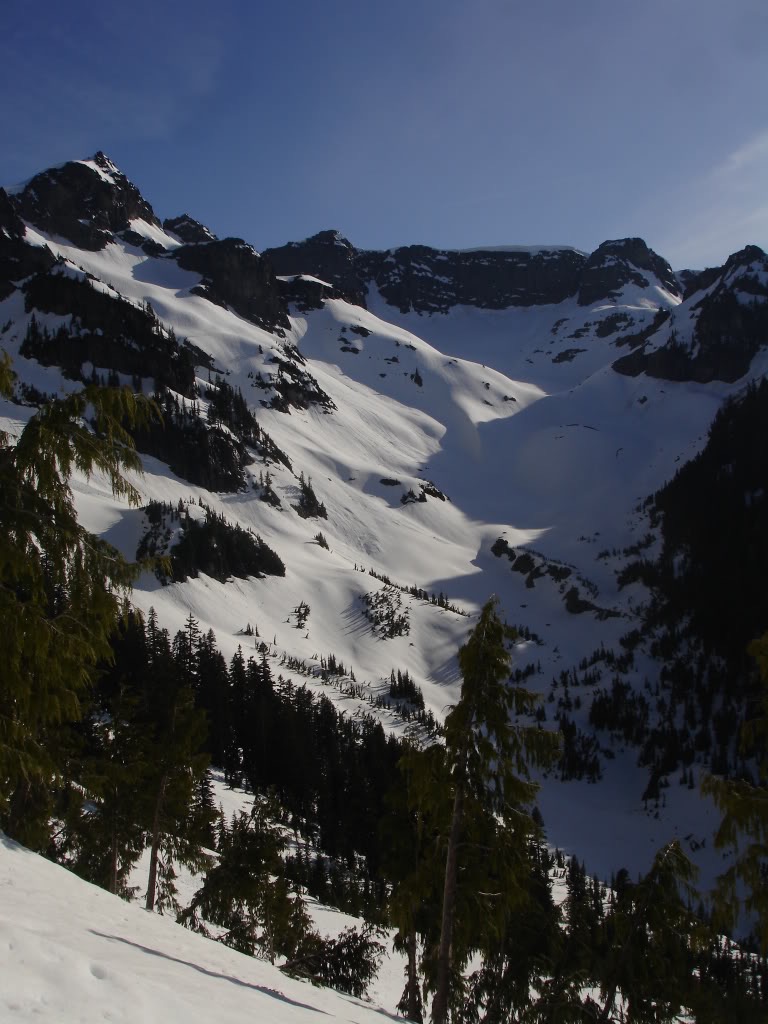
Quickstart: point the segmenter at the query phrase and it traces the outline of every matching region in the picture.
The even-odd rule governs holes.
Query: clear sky
[[[768,248],[768,2],[764,0],[277,0],[101,0],[4,0],[0,37],[0,183],[13,184],[52,164],[104,150],[142,191],[161,218],[187,211],[220,235],[237,234],[262,249],[334,226],[361,247],[381,248],[417,242],[446,247],[560,242],[590,251],[604,239],[640,235],[677,268],[715,265],[750,241]]]

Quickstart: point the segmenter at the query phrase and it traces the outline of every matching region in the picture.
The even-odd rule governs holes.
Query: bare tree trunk
[[[459,783],[456,790],[448,844],[444,888],[441,932],[437,968],[436,990],[432,1005],[432,1024],[445,1024],[447,1018],[450,975],[452,938],[455,912],[458,860],[458,846],[463,816],[464,791],[463,783]]]
[[[168,777],[165,773],[161,780],[156,800],[153,821],[152,841],[150,859],[148,883],[146,897],[145,910],[154,911],[156,892],[157,869],[160,841],[160,822]]]

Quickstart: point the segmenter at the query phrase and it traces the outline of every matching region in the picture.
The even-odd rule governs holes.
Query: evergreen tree
[[[203,884],[179,919],[189,926],[205,932],[201,918],[224,929],[221,941],[244,953],[264,956],[274,963],[277,956],[295,956],[301,939],[309,931],[311,922],[301,899],[292,893],[283,873],[281,856],[286,843],[274,821],[277,816],[277,806],[267,798],[256,798],[250,815],[242,812],[233,819],[230,830],[222,835],[218,862],[207,874]]]
[[[85,879],[125,898],[133,896],[128,879],[144,848],[144,831],[142,825],[143,782],[147,772],[149,744],[146,726],[139,712],[140,702],[135,689],[119,670],[108,673],[101,681],[82,726],[77,731],[82,743],[76,757],[68,763],[68,772],[72,780],[68,785],[62,832],[57,849],[57,858]]]
[[[109,545],[90,535],[77,521],[69,479],[74,471],[87,475],[103,472],[114,494],[138,505],[139,495],[124,473],[140,470],[140,460],[122,423],[147,422],[153,410],[149,403],[125,389],[106,389],[90,386],[65,398],[48,401],[27,423],[15,443],[6,432],[0,432],[0,616],[3,638],[3,670],[0,682],[0,824],[11,836],[45,849],[51,806],[51,784],[62,772],[55,755],[57,726],[80,718],[83,698],[98,660],[109,656],[109,636],[120,616],[122,597],[128,590],[137,570]],[[0,396],[12,398],[13,377],[7,356],[0,357]],[[93,429],[84,422],[87,413],[91,417]]]
[[[455,924],[457,916],[460,855],[467,866],[475,850],[474,870],[463,875],[465,884],[471,873],[474,890],[481,894],[480,925],[497,936],[506,923],[512,906],[523,897],[520,864],[526,865],[527,837],[535,832],[535,825],[524,809],[532,801],[536,788],[529,778],[529,764],[550,764],[558,746],[556,737],[538,728],[513,724],[512,715],[533,711],[537,699],[531,692],[510,683],[510,656],[507,646],[516,633],[499,619],[494,598],[485,603],[478,622],[457,656],[463,679],[460,700],[446,718],[444,736],[452,807],[446,847],[440,935],[434,978],[433,1023],[444,1024],[448,1015],[451,981],[473,947],[464,936],[456,943]],[[477,924],[479,907],[473,915]]]
[[[295,956],[282,965],[281,969],[286,973],[299,977],[307,978],[318,984],[323,984],[361,999],[365,995],[368,985],[376,975],[385,949],[376,937],[378,933],[370,924],[359,928],[345,928],[337,938],[323,938],[317,932],[311,931],[305,935]]]
[[[757,757],[760,782],[756,785],[746,780],[724,779],[710,776],[701,783],[703,791],[712,796],[724,816],[714,840],[719,848],[731,848],[737,851],[735,862],[719,879],[716,906],[716,918],[727,926],[734,927],[742,902],[739,897],[741,886],[746,889],[745,908],[755,917],[758,936],[763,956],[768,952],[768,669],[768,632],[751,644],[748,650],[756,660],[762,684],[762,691],[758,700],[759,710],[750,717],[742,731],[742,753]],[[742,837],[746,842],[740,847],[739,842]]]
[[[208,738],[207,747],[213,764],[227,768],[229,752],[233,744],[232,702],[226,662],[216,646],[216,637],[211,629],[207,634],[200,638],[197,655],[197,678],[195,682],[195,704],[205,712],[208,728]]]
[[[695,869],[676,841],[672,841],[658,852],[648,873],[638,882],[624,884],[606,921],[605,957],[598,970],[603,1005],[597,1019],[602,1024],[614,1021],[614,1007],[619,994],[625,1007],[626,1019],[633,1024],[661,1024],[678,1020],[680,1011],[687,1006],[693,970],[692,950],[701,938],[701,929],[689,908]]]
[[[388,876],[397,880],[388,904],[389,920],[396,929],[395,947],[406,954],[406,983],[398,1007],[408,1020],[421,1024],[423,1013],[418,957],[420,941],[437,942],[436,924],[440,916],[440,874],[434,870],[434,843],[439,840],[440,828],[450,817],[450,781],[447,775],[444,748],[437,744],[422,749],[411,743],[397,764],[402,783],[391,787],[387,795],[387,813],[381,823],[381,834],[385,841],[383,869]]]
[[[158,629],[153,615],[147,643],[147,663],[145,671],[132,679],[138,698],[137,717],[143,731],[145,762],[139,781],[141,800],[138,817],[146,833],[150,850],[146,908],[153,910],[159,893],[158,909],[175,908],[174,860],[180,860],[195,871],[206,863],[200,847],[212,821],[212,809],[194,802],[210,760],[203,750],[206,737],[205,713],[195,706],[194,684],[197,679],[197,651],[200,639],[198,624],[191,615],[171,646],[167,631]]]

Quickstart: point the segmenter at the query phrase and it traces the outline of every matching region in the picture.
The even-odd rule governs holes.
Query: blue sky
[[[93,2],[5,0],[0,48],[0,183],[12,184],[47,166],[103,149],[140,188],[161,218],[188,211],[221,235],[238,234],[261,249],[335,226],[359,246],[380,248],[417,242],[446,247],[560,242],[589,250],[607,238],[639,235],[677,267],[714,265],[750,241],[768,247],[768,8],[764,0],[343,0],[257,0]]]

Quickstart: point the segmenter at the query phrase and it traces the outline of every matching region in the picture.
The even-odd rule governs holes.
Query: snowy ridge
[[[487,309],[455,304],[437,315],[400,311],[371,283],[366,308],[341,298],[325,299],[318,309],[289,308],[288,327],[272,332],[200,294],[201,274],[182,269],[173,257],[180,240],[156,224],[138,217],[129,229],[165,251],[159,254],[116,235],[97,252],[27,224],[29,244],[48,247],[67,274],[90,275],[97,290],[120,295],[137,307],[149,302],[160,323],[202,350],[229,386],[240,390],[262,427],[289,458],[291,466],[254,461],[246,467],[242,491],[213,493],[176,476],[162,461],[146,455],[138,486],[146,502],[203,502],[230,522],[259,534],[285,561],[286,576],[220,582],[204,575],[165,587],[147,573],[136,585],[133,602],[174,633],[192,613],[205,633],[212,628],[227,660],[248,640],[241,633],[248,622],[257,625],[276,671],[289,656],[315,666],[332,651],[372,694],[383,691],[392,669],[408,670],[424,692],[426,707],[440,719],[459,694],[456,654],[484,600],[496,592],[509,623],[526,627],[539,639],[519,642],[514,665],[537,667],[528,683],[544,696],[548,728],[557,728],[551,681],[603,645],[618,649],[620,637],[637,625],[641,587],[618,588],[615,561],[598,557],[603,549],[620,551],[637,543],[649,529],[639,505],[703,447],[709,425],[721,404],[764,371],[764,352],[738,380],[697,382],[617,373],[613,365],[640,334],[650,353],[666,348],[674,331],[681,342],[692,345],[701,301],[721,280],[681,302],[652,271],[585,306],[574,295],[560,302]],[[637,766],[637,750],[619,748],[603,761],[603,781],[544,779],[540,802],[551,843],[583,858],[604,878],[623,865],[633,873],[645,870],[662,841],[680,836],[702,867],[705,887],[723,863],[701,839],[711,834],[715,814],[697,793],[675,787],[655,818],[641,799],[648,771]],[[103,481],[75,479],[73,486],[83,523],[132,558],[146,526],[144,514],[115,501]],[[50,394],[73,387],[58,368],[22,358],[19,352],[32,315],[18,289],[0,302],[1,339],[22,382]],[[363,613],[363,600],[386,587],[381,578],[448,597],[466,617],[397,590],[410,630],[386,640],[375,634]],[[291,345],[330,402],[280,410],[272,402]],[[310,480],[328,518],[302,518],[296,513],[300,473]],[[33,410],[3,402],[0,425],[15,429]],[[354,714],[374,714],[369,703],[338,692],[332,698]],[[587,730],[592,688],[585,687],[572,720]],[[269,471],[280,508],[258,499],[264,471]],[[69,323],[66,315],[35,311],[36,322],[52,330]],[[303,600],[311,607],[306,629],[296,629],[290,613]],[[104,180],[113,181],[114,164],[82,162]],[[531,557],[526,572],[498,549],[500,538],[515,555]],[[632,681],[639,688],[652,665],[639,659]],[[407,727],[393,715],[376,711],[396,733]],[[512,246],[497,251],[524,252],[579,250]],[[198,365],[197,386],[203,392],[212,373]],[[320,688],[318,680],[296,674],[294,681]],[[321,531],[329,550],[315,540]]]

